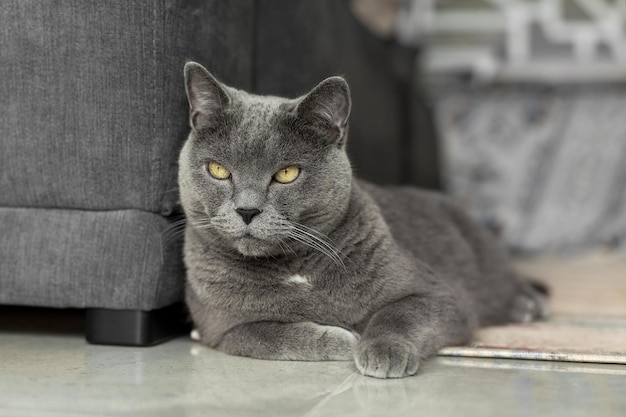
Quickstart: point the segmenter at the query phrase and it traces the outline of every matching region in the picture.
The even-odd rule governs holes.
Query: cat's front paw
[[[414,375],[418,370],[420,358],[418,350],[414,344],[407,340],[400,338],[379,338],[362,341],[357,348],[355,356],[355,360],[357,368],[363,375],[378,378],[400,378]]]
[[[325,360],[348,360],[352,359],[353,353],[358,342],[359,338],[357,334],[343,328],[334,326],[319,326],[320,334],[318,338],[318,342],[321,346],[321,350],[325,352]]]

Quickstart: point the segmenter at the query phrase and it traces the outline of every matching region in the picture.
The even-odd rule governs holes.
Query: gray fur
[[[186,300],[203,344],[231,354],[268,359],[299,360],[343,360],[353,358],[362,374],[382,378],[409,376],[417,372],[420,362],[447,345],[466,343],[477,326],[535,319],[544,311],[544,299],[514,272],[504,250],[445,196],[406,187],[382,188],[354,179],[345,149],[350,101],[348,85],[341,77],[330,77],[305,96],[295,99],[257,96],[225,86],[214,79],[201,65],[189,62],[185,67],[185,80],[190,106],[191,133],[180,155],[179,185],[187,222],[185,234],[185,261],[188,270]],[[272,182],[273,173],[292,164],[301,168],[300,176],[290,184]],[[229,168],[232,177],[221,181],[210,176],[205,167],[210,160]],[[247,226],[235,209],[244,207],[262,210]]]

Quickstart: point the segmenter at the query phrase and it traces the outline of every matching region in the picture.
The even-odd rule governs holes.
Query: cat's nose
[[[251,223],[252,219],[257,215],[261,213],[261,210],[254,208],[237,208],[235,211],[241,216],[243,220],[247,225]]]

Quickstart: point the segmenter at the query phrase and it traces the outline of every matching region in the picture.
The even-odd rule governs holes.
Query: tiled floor
[[[0,416],[99,416],[103,415],[146,416],[433,416],[617,416],[626,416],[626,366],[481,359],[438,358],[424,365],[416,377],[398,380],[376,380],[358,375],[350,362],[305,363],[264,361],[228,356],[196,345],[187,338],[180,338],[152,348],[134,348],[90,346],[78,332],[28,333],[0,327]]]

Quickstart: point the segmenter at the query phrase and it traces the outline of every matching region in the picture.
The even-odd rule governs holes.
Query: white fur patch
[[[307,277],[297,274],[294,275],[287,278],[286,282],[290,284],[300,285],[302,286],[311,287],[312,285],[310,281]]]
[[[193,329],[190,334],[191,339],[195,341],[200,341],[201,339],[199,331],[197,329]]]

